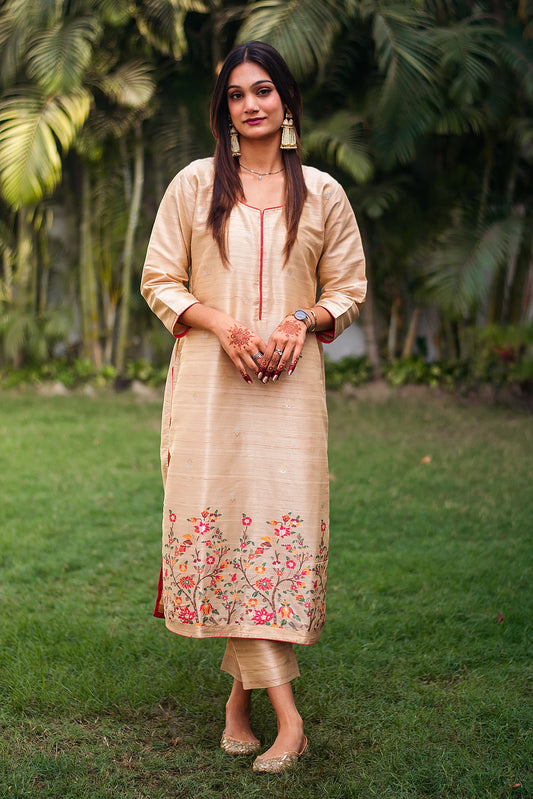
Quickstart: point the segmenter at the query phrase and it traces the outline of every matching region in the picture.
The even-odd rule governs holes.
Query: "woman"
[[[265,687],[277,716],[278,734],[272,746],[253,762],[254,771],[280,772],[292,767],[307,746],[302,721],[294,702],[291,682],[299,673],[292,645],[316,643],[324,623],[328,534],[327,422],[322,345],[335,339],[355,318],[365,295],[364,256],[355,218],[341,186],[328,175],[301,165],[299,143],[302,96],[287,66],[275,49],[257,41],[234,47],[221,68],[211,103],[211,127],[216,140],[215,157],[194,161],[174,178],[161,202],[149,245],[142,280],[142,296],[176,338],[164,399],[161,452],[164,487],[163,558],[156,615],[164,617],[169,630],[190,637],[224,637],[228,640],[221,668],[234,677],[221,745],[230,754],[252,754],[261,748],[249,722],[251,689]]]

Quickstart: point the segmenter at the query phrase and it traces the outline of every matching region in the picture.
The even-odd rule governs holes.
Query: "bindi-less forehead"
[[[264,79],[258,80],[251,84],[251,88],[255,88],[260,85],[269,84],[274,87],[273,81],[267,78]],[[227,90],[238,89],[242,89],[242,86],[236,83],[228,85]]]
[[[245,61],[234,68],[229,76],[227,90],[232,90],[245,88],[249,87],[254,88],[261,84],[266,85],[275,86],[268,72],[261,66],[253,62]]]

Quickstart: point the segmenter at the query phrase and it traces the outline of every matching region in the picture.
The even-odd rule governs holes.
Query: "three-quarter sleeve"
[[[178,319],[181,314],[198,301],[188,290],[189,274],[191,259],[191,242],[192,226],[196,197],[196,188],[181,171],[169,185],[159,207],[149,242],[141,280],[141,293],[152,310],[175,337],[183,336],[190,328],[179,323]]]
[[[325,196],[324,246],[318,266],[320,294],[317,304],[327,310],[333,318],[333,328],[317,334],[318,338],[325,343],[329,343],[342,333],[359,315],[359,307],[364,301],[366,294],[365,261],[361,237],[353,210],[344,191],[336,182],[333,187],[329,187]]]

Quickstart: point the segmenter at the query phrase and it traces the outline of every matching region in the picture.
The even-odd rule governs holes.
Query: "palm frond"
[[[348,196],[353,206],[358,214],[363,214],[372,219],[378,219],[393,207],[397,205],[405,194],[405,188],[402,184],[402,179],[393,179],[389,181],[384,181],[377,183],[372,182],[362,186],[354,187],[348,190]]]
[[[434,34],[429,17],[406,6],[386,6],[380,7],[373,20],[373,32],[378,63],[384,78],[375,108],[376,141],[386,163],[393,164],[396,160],[404,164],[415,156],[417,139],[432,128],[436,114],[435,91],[437,79],[438,54],[435,47]]]
[[[11,30],[2,24],[3,21],[0,16],[0,84],[5,87],[12,85],[16,80],[17,75],[23,64],[27,46],[28,32],[21,30]]]
[[[369,152],[369,148],[361,120],[347,111],[340,111],[321,124],[313,125],[309,133],[305,133],[305,147],[308,152],[321,158],[327,163],[333,167],[343,171],[358,183],[365,183],[372,177],[374,169],[373,163]]]
[[[132,108],[138,108],[147,104],[154,94],[155,86],[151,65],[143,61],[135,60],[120,65],[115,71],[106,75],[98,80],[97,84],[102,91],[120,105]]]
[[[188,11],[200,11],[205,13],[208,9],[206,4],[197,0],[185,0],[185,2],[178,2],[178,0],[147,0],[136,5],[134,14],[138,28],[145,39],[156,49],[166,55],[171,55],[178,59],[182,58],[187,49],[187,41],[185,36],[184,27],[185,18]]]
[[[131,5],[129,0],[95,0],[95,4],[102,20],[112,26],[117,26],[125,25],[131,17]]]
[[[41,29],[45,28],[52,22],[58,19],[62,11],[62,3],[58,4],[55,0],[22,0],[8,0],[3,4],[2,13],[2,24],[7,24],[13,29],[27,30],[32,32]]]
[[[446,28],[439,28],[435,33],[435,42],[441,55],[440,62],[448,88],[448,95],[457,103],[465,106],[474,102],[479,98],[481,90],[490,82],[492,70],[498,59],[497,46],[502,34],[495,25],[481,24],[474,16]]]
[[[48,30],[34,37],[27,55],[27,66],[28,76],[33,79],[48,93],[53,94],[71,91],[80,85],[86,69],[91,61],[93,45],[102,30],[96,18],[87,16],[68,20],[61,20]]]
[[[453,108],[447,107],[442,110],[435,125],[435,130],[438,134],[445,135],[459,136],[471,132],[478,134],[482,132],[486,127],[487,123],[486,115],[480,110],[470,106],[460,108]]]
[[[30,354],[32,358],[38,361],[44,361],[47,355],[47,345],[42,333],[39,321],[34,313],[20,310],[12,310],[3,316],[1,330],[4,357],[14,361],[24,354]]]
[[[515,136],[521,151],[522,156],[526,161],[533,162],[533,121],[527,117],[519,118],[510,119],[508,123],[508,129],[509,133]]]
[[[514,37],[506,37],[506,39],[499,44],[498,53],[503,63],[518,77],[522,84],[529,100],[533,102],[533,54],[530,48],[522,38]]]
[[[58,147],[58,141],[64,152],[68,150],[77,132],[83,125],[90,109],[90,95],[82,89],[68,95],[48,97],[35,88],[22,88],[4,98],[0,110],[0,186],[6,200],[15,210],[22,205],[36,202],[55,187],[61,176],[61,159]]]
[[[261,40],[273,45],[283,56],[296,77],[303,78],[324,65],[329,57],[334,36],[339,29],[344,5],[340,0],[257,0],[249,5],[245,21],[239,32],[238,41]]]
[[[516,250],[524,228],[524,218],[515,216],[510,216],[491,224],[478,234],[465,222],[451,229],[445,234],[428,262],[426,270],[425,290],[430,298],[448,315],[452,318],[466,317],[477,305],[484,303],[489,295],[492,282],[499,270]]]

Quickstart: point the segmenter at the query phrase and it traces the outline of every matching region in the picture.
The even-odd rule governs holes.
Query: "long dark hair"
[[[285,61],[275,48],[263,42],[250,41],[233,48],[224,61],[213,92],[210,109],[211,130],[216,140],[214,160],[214,183],[210,210],[207,223],[219,248],[224,263],[227,264],[226,227],[229,216],[234,205],[245,196],[238,170],[238,158],[232,157],[229,126],[230,118],[227,100],[227,86],[232,70],[244,62],[255,62],[268,73],[277,90],[283,104],[292,113],[297,140],[297,150],[281,150],[285,172],[285,203],[284,208],[287,232],[283,253],[286,263],[296,239],[300,217],[307,194],[301,163],[300,148],[302,101],[300,90]]]

